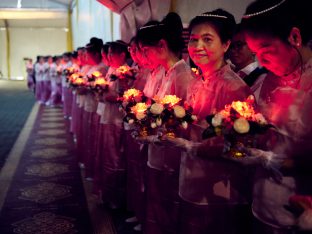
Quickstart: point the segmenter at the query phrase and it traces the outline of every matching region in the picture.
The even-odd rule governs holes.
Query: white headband
[[[198,16],[203,17],[212,17],[221,18],[225,18],[226,20],[227,17],[222,15],[210,14],[204,13]]]
[[[273,6],[258,12],[253,13],[249,14],[243,16],[242,18],[246,19],[251,17],[260,15],[272,10],[278,7],[286,1],[287,0],[282,0],[282,1],[274,5]]]
[[[159,24],[149,25],[140,27],[139,31],[140,30],[148,28],[156,27],[160,26],[164,26],[165,25],[161,23]]]

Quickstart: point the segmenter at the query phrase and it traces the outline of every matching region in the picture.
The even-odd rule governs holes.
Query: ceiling
[[[12,28],[19,28],[23,27],[36,28],[63,27],[67,27],[67,11],[72,4],[74,0],[0,0],[0,27],[5,27],[5,20],[8,26]]]
[[[18,6],[19,5],[21,9],[33,8],[36,9],[68,9],[68,6],[71,4],[72,0],[1,0],[0,3],[0,8],[18,8]]]

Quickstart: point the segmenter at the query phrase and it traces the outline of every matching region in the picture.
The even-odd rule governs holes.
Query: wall
[[[100,38],[105,42],[120,39],[119,24],[120,20],[120,16],[112,12],[107,8],[102,5],[98,2],[94,0],[76,0],[71,17],[72,22],[73,44],[74,50],[78,47],[86,45],[91,37],[96,37]]]
[[[7,76],[6,56],[6,30],[5,32],[4,28],[0,28],[0,70],[3,76]],[[2,78],[1,75],[0,73],[0,78]]]
[[[25,63],[23,58],[28,57],[33,58],[34,62],[37,55],[54,55],[61,54],[66,51],[66,33],[63,28],[10,28],[10,38],[11,60],[11,77],[14,78],[21,76],[25,77]]]

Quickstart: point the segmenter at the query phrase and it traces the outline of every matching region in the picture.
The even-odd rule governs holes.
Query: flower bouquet
[[[87,82],[84,77],[84,74],[80,73],[73,73],[73,74],[69,76],[68,81],[69,87],[74,88],[85,87],[87,83]]]
[[[120,67],[116,69],[116,71],[112,74],[110,76],[110,81],[114,81],[118,79],[123,80],[135,80],[136,78],[135,79],[137,72],[135,69],[131,68],[128,66],[120,66]]]
[[[147,98],[143,93],[143,92],[134,88],[132,88],[123,92],[122,96],[121,96],[117,99],[120,104],[120,108],[126,112],[126,113],[130,111],[131,111],[131,107],[135,106],[136,104],[140,102],[144,102],[144,104],[147,100]]]
[[[124,121],[131,125],[134,124],[136,128],[137,134],[138,135],[142,137],[145,137],[151,134],[151,127],[149,118],[147,116],[149,106],[147,103],[143,102],[139,102],[132,106],[127,109],[126,114],[124,118]]]
[[[182,100],[174,95],[167,95],[160,99],[156,97],[154,99],[155,102],[150,106],[149,111],[149,115],[151,120],[151,124],[152,128],[158,127],[161,131],[161,133],[173,138],[176,137],[177,130],[181,127],[183,129],[187,129],[189,123],[191,123],[197,119],[195,115],[192,115],[192,109],[186,102],[182,103]]]
[[[73,67],[67,67],[69,68],[65,68],[62,73],[66,78],[66,82],[69,82],[69,79],[71,75],[74,75],[72,74],[79,72]]]
[[[106,80],[105,77],[103,77],[102,73],[98,71],[94,71],[88,78],[88,87],[89,89],[97,94],[101,95],[102,94],[105,92],[107,92],[109,87],[109,81]]]
[[[209,125],[205,130],[202,135],[203,139],[205,139],[216,136],[223,135],[225,140],[226,146],[225,151],[235,158],[239,158],[247,156],[242,149],[247,147],[248,148],[256,148],[257,145],[256,138],[257,135],[265,133],[269,128],[274,127],[270,124],[268,124],[266,120],[261,113],[256,112],[254,102],[254,98],[251,94],[245,101],[233,101],[231,105],[226,105],[224,109],[220,111],[215,114],[207,116],[206,119]]]

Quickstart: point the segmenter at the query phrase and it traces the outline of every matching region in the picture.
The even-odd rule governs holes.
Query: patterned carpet
[[[77,165],[75,153],[75,147],[68,129],[67,122],[64,121],[61,109],[51,109],[40,106],[36,120],[28,138],[24,149],[2,207],[0,215],[0,234],[16,233],[21,234],[68,234],[75,233],[92,234],[93,232],[80,175],[80,170]]]

